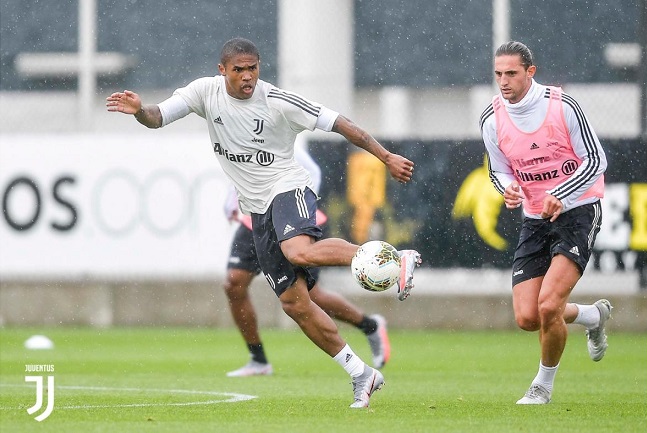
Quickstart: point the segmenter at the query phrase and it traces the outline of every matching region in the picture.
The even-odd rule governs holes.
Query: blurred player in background
[[[222,46],[219,68],[220,75],[200,78],[175,91],[173,96],[159,104],[144,105],[138,94],[127,90],[109,95],[106,104],[108,111],[134,115],[137,121],[150,128],[162,127],[193,112],[206,120],[214,153],[224,172],[235,186],[243,213],[251,215],[254,241],[261,269],[280,301],[283,309],[318,347],[329,355],[351,376],[355,401],[351,405],[351,409],[368,407],[371,394],[383,386],[384,378],[380,371],[365,364],[341,337],[334,321],[311,300],[309,293],[315,283],[309,268],[323,266],[349,266],[359,246],[339,238],[320,239],[323,234],[315,219],[317,197],[309,173],[294,160],[294,142],[299,132],[317,129],[338,133],[353,144],[374,155],[385,164],[394,179],[402,183],[411,181],[414,163],[400,155],[389,152],[367,132],[345,117],[317,103],[308,100],[297,94],[280,89],[259,79],[260,55],[256,46],[246,39],[234,38]],[[404,301],[413,286],[413,271],[420,261],[420,254],[413,250],[402,250],[402,270],[398,287],[398,298]]]
[[[268,362],[258,330],[257,316],[249,294],[249,288],[252,281],[261,271],[254,246],[251,222],[251,218],[239,212],[237,195],[233,186],[225,204],[225,214],[230,221],[239,221],[240,224],[234,236],[227,268],[227,278],[224,287],[233,318],[246,344],[250,354],[250,360],[245,366],[226,374],[231,377],[240,377],[273,374],[272,365]],[[310,298],[332,317],[355,326],[367,336],[372,354],[374,367],[380,369],[388,362],[390,355],[390,347],[385,318],[377,314],[366,316],[354,305],[337,293],[326,291],[316,284],[310,291]],[[305,149],[304,144],[296,143],[294,154],[296,161],[308,170],[313,182],[313,191],[318,194],[321,181],[321,170]],[[317,209],[317,224],[321,226],[325,223],[325,215]],[[311,269],[314,279],[318,280],[319,269]]]
[[[571,293],[586,268],[601,221],[601,199],[604,193],[604,173],[607,165],[605,154],[591,125],[577,102],[559,88],[541,85],[533,79],[536,69],[531,51],[522,43],[511,41],[500,46],[494,56],[494,73],[500,92],[483,113],[480,120],[482,135],[489,158],[490,179],[497,191],[503,195],[506,207],[511,210],[522,206],[524,218],[512,267],[513,305],[516,322],[521,329],[539,332],[541,355],[538,372],[525,395],[516,404],[545,404],[550,402],[554,380],[567,339],[567,323],[573,323],[586,326],[588,352],[593,361],[601,360],[607,349],[605,325],[611,314],[612,305],[604,298],[591,305],[581,305],[568,302]]]

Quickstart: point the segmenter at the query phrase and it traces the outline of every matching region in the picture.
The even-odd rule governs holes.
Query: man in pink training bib
[[[536,69],[531,51],[523,43],[512,41],[501,45],[494,55],[494,74],[500,90],[480,118],[482,136],[488,154],[490,178],[494,186],[503,196],[507,209],[523,208],[523,222],[512,266],[513,305],[516,322],[522,330],[539,331],[541,354],[538,372],[525,395],[516,404],[545,404],[550,403],[554,380],[567,339],[567,324],[574,323],[586,326],[588,352],[593,361],[601,360],[607,349],[605,325],[611,314],[612,307],[609,301],[602,299],[591,305],[582,305],[568,302],[571,292],[585,270],[602,220],[600,200],[604,193],[604,174],[607,164],[605,154],[593,129],[578,103],[559,88],[541,85],[533,79]]]

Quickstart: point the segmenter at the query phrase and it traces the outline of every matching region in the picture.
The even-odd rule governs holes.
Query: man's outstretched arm
[[[127,90],[123,92],[115,92],[106,98],[106,106],[108,111],[134,115],[138,122],[149,128],[158,128],[162,126],[162,114],[157,104],[143,105],[141,99],[137,93]]]
[[[393,178],[402,183],[410,181],[412,176],[414,163],[400,155],[392,153],[387,150],[368,133],[350,120],[340,114],[335,121],[332,130],[341,135],[353,144],[371,153],[383,162],[386,166]]]

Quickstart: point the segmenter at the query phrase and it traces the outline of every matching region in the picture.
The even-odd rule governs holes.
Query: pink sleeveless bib
[[[561,96],[562,92],[560,88],[550,87],[550,98],[546,117],[542,125],[534,132],[523,132],[516,127],[507,112],[500,95],[495,96],[492,101],[495,115],[498,143],[501,150],[508,159],[525,197],[523,205],[527,214],[540,214],[543,208],[543,200],[547,195],[546,191],[550,190],[570,177],[582,163],[581,159],[574,153],[562,109]],[[581,196],[579,200],[595,196],[602,198],[604,189],[604,180],[602,175],[592,187]]]

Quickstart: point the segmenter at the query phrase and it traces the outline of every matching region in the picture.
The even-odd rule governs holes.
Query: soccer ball
[[[355,279],[361,287],[367,290],[377,292],[385,291],[391,287],[397,282],[400,273],[401,259],[396,249],[391,245],[383,241],[370,241],[360,246],[352,260],[351,266],[352,273]]]

